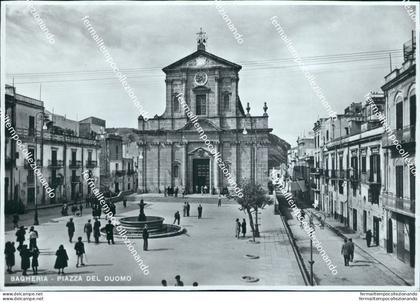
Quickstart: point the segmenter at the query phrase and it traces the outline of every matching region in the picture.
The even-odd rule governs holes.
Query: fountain
[[[149,238],[158,238],[174,236],[182,234],[186,231],[177,225],[168,224],[164,224],[164,218],[157,216],[146,216],[144,209],[146,205],[142,199],[139,204],[140,211],[138,216],[132,216],[121,218],[119,221],[121,225],[125,228],[127,237],[132,238],[141,238],[143,229],[147,225],[149,234]],[[118,235],[117,231],[115,234]]]

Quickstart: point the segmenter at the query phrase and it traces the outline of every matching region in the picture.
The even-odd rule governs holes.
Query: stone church
[[[188,118],[177,98],[178,93],[183,93],[186,102],[191,110],[197,115],[199,123],[216,149],[221,155],[223,161],[239,186],[244,178],[260,184],[266,189],[268,180],[268,150],[270,143],[269,134],[273,130],[268,127],[267,105],[257,110],[262,113],[256,116],[251,116],[249,102],[244,110],[239,95],[239,73],[241,66],[206,51],[207,36],[201,30],[197,39],[197,51],[163,68],[166,78],[166,108],[163,114],[146,120],[139,115],[137,136],[140,155],[138,166],[139,190],[145,192],[163,192],[164,187],[178,187],[181,192],[184,188],[187,193],[199,193],[202,187],[207,186],[210,193],[225,193],[229,185],[227,179]]]

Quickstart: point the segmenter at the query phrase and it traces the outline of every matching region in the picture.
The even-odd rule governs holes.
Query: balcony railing
[[[323,174],[323,170],[319,168],[311,168],[310,171],[310,173],[316,175],[314,176],[318,176],[322,174]]]
[[[337,179],[337,174],[336,170],[330,170],[330,174],[331,176],[330,177],[335,179],[336,177]]]
[[[128,170],[127,171],[127,175],[133,175],[137,172],[134,171],[136,170],[130,169]]]
[[[113,171],[113,176],[117,176],[117,177],[121,176],[125,176],[126,175],[126,171],[124,170],[115,170],[117,171]]]
[[[342,169],[343,170],[339,170],[338,173],[338,177],[341,179],[345,179],[347,175],[346,172],[346,170]]]
[[[324,172],[324,177],[329,178],[330,176],[330,170],[329,169],[325,169]]]
[[[349,170],[348,173],[348,179],[353,182],[357,182],[360,181],[360,177],[359,172],[358,170]]]
[[[381,195],[383,205],[388,208],[392,210],[393,209],[399,211],[405,212],[406,213],[415,214],[415,200],[411,200],[407,198],[396,197],[394,194],[385,193]]]
[[[49,168],[58,169],[63,167],[63,160],[48,160],[48,166]]]
[[[397,130],[393,129],[393,133],[395,136],[395,140],[398,140],[402,145],[410,143],[415,143],[415,139],[416,133],[415,125],[410,125],[412,126],[407,126],[402,129]],[[383,147],[389,148],[390,147],[395,147],[394,140],[389,138],[392,136],[393,138],[393,135],[388,135],[386,132],[383,136],[382,141]]]
[[[96,160],[89,160],[91,161],[87,160],[85,164],[86,168],[96,168],[98,165]]]
[[[81,168],[82,164],[81,161],[77,160],[70,160],[69,163],[69,168],[76,169]]]

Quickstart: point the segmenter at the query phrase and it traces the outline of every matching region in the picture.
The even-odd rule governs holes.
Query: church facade
[[[224,193],[231,186],[219,162],[223,164],[239,187],[242,180],[247,179],[267,187],[268,175],[268,159],[269,133],[273,130],[268,127],[268,117],[266,103],[261,110],[261,116],[251,116],[249,102],[244,111],[238,92],[240,66],[210,53],[205,50],[206,37],[201,31],[197,43],[197,51],[162,69],[166,76],[166,107],[163,114],[146,120],[139,115],[137,136],[140,154],[138,165],[139,190],[143,192],[162,192],[167,187],[178,187],[181,192],[184,188],[187,193],[199,193],[202,187],[207,187],[209,193]],[[215,157],[200,138],[200,134],[187,115],[185,108],[179,102],[178,96],[183,94],[183,99],[190,110],[197,116],[196,120],[220,157]]]

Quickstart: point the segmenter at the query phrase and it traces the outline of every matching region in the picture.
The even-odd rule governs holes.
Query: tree
[[[265,206],[273,204],[273,201],[267,194],[260,184],[256,184],[248,180],[244,180],[241,184],[242,194],[243,192],[243,198],[235,195],[233,197],[241,207],[240,210],[242,210],[248,214],[250,226],[252,231],[253,237],[253,241],[255,241],[255,237],[260,237],[258,221],[258,209],[264,209]],[[254,224],[253,213],[255,213],[255,222]]]

